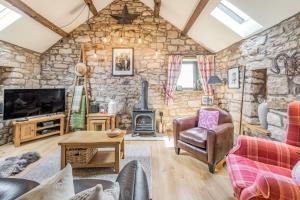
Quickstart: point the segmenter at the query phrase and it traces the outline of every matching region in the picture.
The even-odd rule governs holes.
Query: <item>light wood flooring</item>
[[[153,200],[234,200],[233,191],[231,187],[229,178],[225,168],[218,166],[216,173],[213,175],[208,172],[207,165],[196,159],[189,154],[183,151],[179,156],[175,154],[171,137],[169,141],[143,141],[127,142],[124,144],[146,144],[151,145],[152,153],[152,174]],[[64,139],[64,136],[52,136],[52,137],[28,143],[16,148],[11,144],[0,146],[0,158],[18,155],[30,151],[38,151],[44,160],[48,155],[60,147],[56,144],[60,141]],[[15,177],[19,177],[30,169],[40,161],[32,164],[24,171]]]

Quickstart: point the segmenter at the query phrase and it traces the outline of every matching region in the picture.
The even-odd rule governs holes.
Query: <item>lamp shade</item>
[[[222,80],[217,76],[215,75],[211,76],[210,75],[208,82],[209,85],[219,85],[223,84]]]

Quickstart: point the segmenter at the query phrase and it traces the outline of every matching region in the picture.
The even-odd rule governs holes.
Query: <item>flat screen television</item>
[[[4,120],[30,117],[34,116],[51,114],[65,112],[65,89],[4,89],[4,105],[3,118]]]

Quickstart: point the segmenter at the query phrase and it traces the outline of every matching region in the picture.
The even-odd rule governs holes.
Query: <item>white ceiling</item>
[[[171,0],[173,1],[167,0],[162,0],[160,12],[160,16],[167,20],[180,29],[183,30],[184,27],[186,23],[196,7],[199,1],[200,0]],[[154,0],[140,0],[148,6],[152,8],[154,7]]]
[[[192,38],[206,47],[211,51],[216,52],[221,50],[245,38],[243,38],[214,18],[210,14],[219,2],[219,0],[211,0],[208,4],[203,13],[201,14],[188,34]],[[300,0],[227,0],[243,11],[249,16],[264,27],[260,30],[252,34],[265,30],[294,15],[300,11]]]
[[[78,25],[83,23],[87,20],[88,14],[89,9],[86,7],[84,7],[85,4],[83,0],[50,0],[21,0],[28,5],[34,10],[41,15],[45,17],[50,21],[54,23],[59,27],[62,27],[71,22],[71,21],[79,15],[77,14],[83,10],[83,12],[80,16],[74,23],[69,26],[62,28],[64,31],[69,32],[76,28]]]
[[[11,6],[3,0],[0,0],[0,3],[5,5],[22,14],[22,18],[21,18],[11,25],[2,31],[0,31],[0,39],[11,43],[41,53],[45,51],[62,38],[61,36],[52,31],[40,24],[30,17],[15,8]],[[25,3],[38,13],[68,33],[86,21],[88,16],[88,6],[84,7],[85,4],[83,0],[21,0]],[[96,7],[99,11],[113,1],[109,0],[98,0],[94,2]],[[71,23],[76,17],[76,20],[68,26],[65,26]],[[89,16],[92,17],[92,14]]]
[[[12,8],[23,15],[23,17],[2,31],[0,31],[0,39],[17,45],[23,47],[42,53],[58,41],[61,37],[29,17],[14,8]],[[221,50],[242,39],[244,39],[210,15],[212,11],[221,0],[210,0],[208,4],[191,29],[188,34],[192,38],[211,51],[216,52]],[[87,20],[88,13],[88,8],[84,6],[84,0],[21,0],[40,14],[67,32],[70,32]],[[300,0],[228,0],[233,4],[239,8],[264,27],[261,31],[268,28],[293,15],[300,11]],[[180,29],[182,30],[193,12],[199,0],[162,0],[161,10],[160,15]],[[93,0],[98,11],[102,9],[113,1],[111,0]],[[140,0],[152,8],[154,5],[153,0]],[[82,14],[69,26],[63,27],[71,22],[82,10]],[[1,4],[8,5],[4,0],[0,0]]]
[[[34,20],[30,17],[22,13],[13,7],[10,8],[14,10],[23,15],[21,18],[0,32],[0,39],[19,46],[38,52],[43,52],[59,40],[62,37],[49,29],[43,26]],[[1,4],[8,6],[10,5],[1,0]]]

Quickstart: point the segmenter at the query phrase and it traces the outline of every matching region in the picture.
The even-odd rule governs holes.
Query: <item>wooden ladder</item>
[[[70,129],[70,121],[72,112],[72,108],[74,97],[75,87],[81,85],[82,83],[84,90],[84,94],[86,98],[86,115],[90,114],[89,113],[89,106],[90,94],[88,84],[88,75],[89,69],[88,69],[84,76],[78,76],[75,72],[74,82],[72,86],[71,95],[71,102],[70,107],[68,111],[66,127],[66,133],[69,133]],[[79,62],[81,62],[87,65],[86,58],[84,45],[81,45],[81,48]]]

